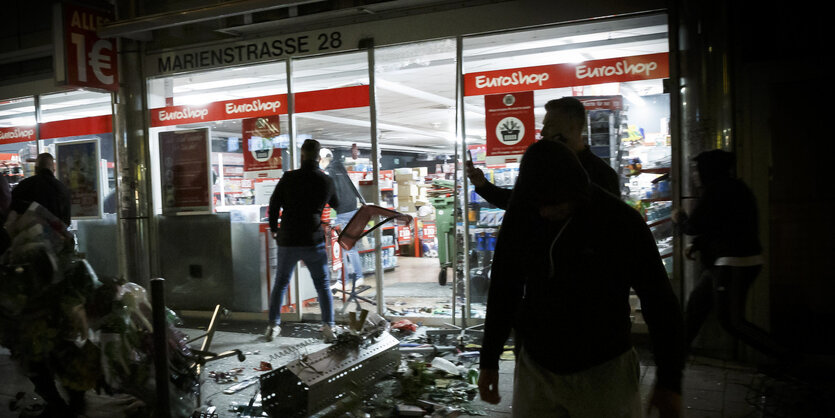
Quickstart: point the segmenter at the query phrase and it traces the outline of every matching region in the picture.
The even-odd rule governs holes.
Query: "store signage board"
[[[464,74],[464,88],[465,96],[473,96],[535,90],[571,87],[578,86],[665,78],[669,77],[669,58],[668,53],[653,54],[589,61],[579,63],[561,64],[519,68]]]
[[[172,74],[218,67],[272,61],[289,57],[338,52],[356,49],[362,36],[355,31],[347,32],[340,30],[326,29],[317,31],[311,31],[288,35],[282,35],[224,45],[209,45],[193,48],[166,52],[153,56],[148,68],[157,75]]]
[[[210,153],[209,140],[210,136],[207,128],[200,129],[159,132],[159,149],[160,173],[162,193],[162,207],[163,215],[207,214],[212,212]]]
[[[98,36],[97,31],[100,26],[113,20],[113,9],[105,10],[92,9],[65,2],[56,5],[53,10],[55,26],[55,52],[54,61],[56,82],[62,85],[118,92],[119,85],[117,64],[118,58],[115,39],[103,39]]]
[[[71,215],[73,219],[97,219],[102,217],[102,201],[101,176],[99,150],[99,140],[95,139],[55,143],[56,178],[70,189]]]
[[[581,101],[587,111],[590,110],[623,110],[624,108],[622,96],[607,96],[603,97],[575,97]]]
[[[214,102],[201,106],[182,105],[161,107],[150,110],[151,127],[157,127],[226,120],[263,117],[288,113],[286,105],[287,99],[286,94],[274,95]],[[295,109],[296,113],[363,107],[369,106],[369,87],[365,85],[306,92],[295,93]]]
[[[243,167],[244,172],[268,172],[282,169],[281,149],[278,145],[278,137],[280,133],[280,120],[278,114],[255,118],[242,119]]]
[[[532,91],[502,94],[485,96],[486,150],[486,156],[516,155],[524,153],[525,149],[535,141],[534,95]]]
[[[112,133],[112,115],[102,115],[83,118],[72,119],[48,122],[40,124],[40,139],[62,138],[63,137],[101,134]]]
[[[22,142],[33,141],[37,139],[35,126],[20,126],[16,127],[0,127],[0,144],[8,144]]]

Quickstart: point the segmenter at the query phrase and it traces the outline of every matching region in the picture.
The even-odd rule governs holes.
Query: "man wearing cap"
[[[322,331],[326,342],[334,341],[335,337],[333,332],[334,322],[332,295],[330,291],[328,260],[324,233],[321,223],[322,211],[327,203],[332,207],[338,207],[340,203],[334,189],[333,181],[318,168],[320,145],[317,140],[307,139],[301,147],[301,165],[299,169],[286,172],[276,186],[270,199],[269,210],[269,226],[277,243],[276,280],[271,293],[268,317],[268,325],[265,336],[269,342],[280,333],[280,314],[285,292],[291,276],[298,261],[304,261],[312,277],[318,296],[323,325]]]
[[[589,180],[575,153],[558,141],[540,141],[528,148],[521,161],[519,175],[499,234],[493,261],[480,364],[479,388],[482,399],[490,403],[499,403],[498,366],[505,342],[512,331],[517,352],[513,393],[512,415],[522,417],[643,417],[639,386],[640,369],[637,355],[631,343],[630,289],[634,289],[641,301],[642,313],[649,329],[657,371],[649,408],[659,409],[660,417],[679,417],[681,412],[681,383],[684,364],[683,324],[682,315],[651,233],[639,213]]]
[[[583,142],[582,135],[586,121],[584,105],[579,100],[573,97],[563,97],[546,103],[545,107],[546,111],[541,132],[542,139],[562,142],[570,149],[575,152],[581,164],[589,176],[592,183],[596,184],[615,196],[619,197],[621,193],[621,186],[619,177],[615,170],[604,161],[592,153],[589,146]],[[496,186],[488,181],[481,170],[474,167],[471,161],[467,161],[466,172],[477,193],[488,202],[502,209],[506,209],[510,198],[511,190]]]

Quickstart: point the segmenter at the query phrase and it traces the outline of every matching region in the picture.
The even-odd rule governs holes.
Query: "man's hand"
[[[498,404],[501,399],[498,389],[498,383],[499,379],[498,370],[490,369],[481,369],[479,374],[478,385],[481,399],[486,402],[492,404]]]
[[[466,161],[465,165],[466,173],[471,183],[476,187],[481,187],[487,184],[487,180],[482,170],[477,168],[473,165],[472,161]]]
[[[648,412],[651,413],[657,409],[659,418],[678,418],[682,417],[682,400],[681,395],[668,389],[662,388],[656,386],[653,390],[648,407]]]

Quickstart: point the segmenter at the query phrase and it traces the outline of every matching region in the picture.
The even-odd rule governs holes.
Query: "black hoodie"
[[[481,368],[496,369],[503,346],[513,328],[516,339],[537,364],[555,373],[563,374],[581,371],[615,358],[631,348],[631,328],[629,298],[630,288],[634,288],[641,301],[643,315],[648,325],[656,361],[658,385],[680,393],[684,362],[683,323],[681,311],[660,258],[653,236],[639,213],[598,186],[590,184],[575,155],[563,145],[550,141],[540,141],[530,147],[523,157],[518,180],[501,228],[493,261],[481,361]],[[538,205],[568,201],[580,203],[572,217],[567,222],[551,223],[538,216]]]
[[[758,216],[755,197],[750,189],[741,181],[733,177],[733,169],[735,162],[733,154],[720,150],[713,150],[700,153],[695,159],[702,188],[702,194],[690,216],[682,222],[683,230],[686,234],[695,236],[693,243],[693,249],[701,253],[701,262],[708,266],[714,265],[716,258],[725,256],[742,257],[760,254],[762,250],[758,234]]]

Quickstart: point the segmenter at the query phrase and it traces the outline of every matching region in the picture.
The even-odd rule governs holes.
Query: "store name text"
[[[183,108],[185,109],[174,111],[169,111],[163,110],[159,111],[159,121],[177,120],[188,119],[193,119],[198,118],[202,120],[208,115],[209,110],[205,108],[199,108],[195,109],[187,108]]]
[[[252,112],[259,112],[263,111],[268,112],[276,112],[281,106],[281,101],[271,101],[263,102],[260,100],[256,100],[251,103],[240,104],[228,103],[225,104],[225,110],[226,114],[232,114]]]
[[[217,48],[160,57],[157,58],[158,71],[162,73],[195,69],[223,65],[272,59],[288,55],[321,52],[339,49],[343,46],[342,34],[338,31],[320,33],[312,35],[303,35],[226,47]]]
[[[541,87],[543,82],[547,81],[550,77],[549,73],[531,74],[526,75],[521,70],[513,73],[509,76],[489,77],[482,75],[475,77],[475,82],[477,89],[504,86],[517,85],[528,85],[537,84]]]
[[[30,138],[34,136],[34,129],[24,129],[16,128],[12,131],[5,131],[7,132],[0,131],[0,140],[16,139],[23,138]]]
[[[617,75],[638,75],[643,74],[649,77],[651,72],[658,68],[658,64],[654,62],[630,64],[625,60],[614,65],[603,66],[591,68],[585,65],[578,65],[576,68],[576,76],[578,79],[610,76]]]

